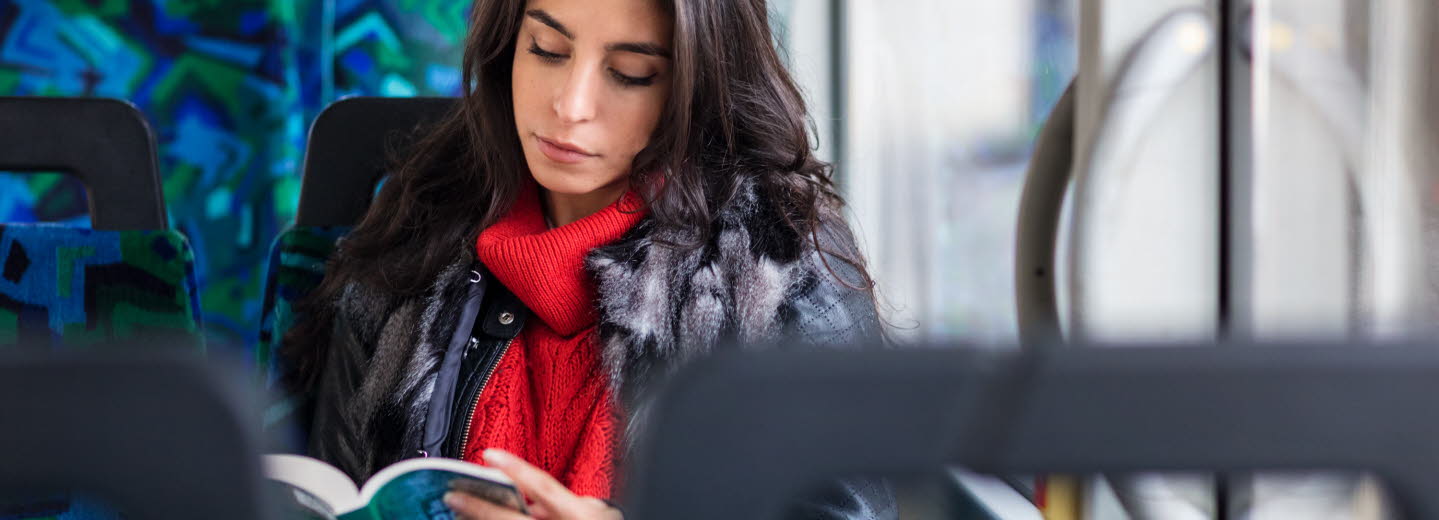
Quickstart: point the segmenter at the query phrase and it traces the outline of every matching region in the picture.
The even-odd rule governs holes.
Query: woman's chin
[[[532,169],[532,175],[538,184],[547,191],[557,194],[578,197],[608,191],[618,184],[618,179],[607,179],[591,174],[551,171],[537,171]]]

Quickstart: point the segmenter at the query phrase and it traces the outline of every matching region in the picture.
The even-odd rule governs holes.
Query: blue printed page
[[[454,514],[443,504],[443,495],[452,490],[468,493],[520,511],[525,511],[523,498],[510,479],[497,470],[452,459],[427,458],[407,460],[391,466],[372,477],[361,492],[361,500],[366,502],[365,511],[357,511],[341,515],[342,520],[369,518],[392,520],[422,519],[427,520],[450,520]]]

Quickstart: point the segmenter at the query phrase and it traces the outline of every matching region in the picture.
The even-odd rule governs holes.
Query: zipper
[[[463,459],[467,452],[468,444],[473,423],[475,410],[477,407],[481,396],[490,379],[491,379],[499,364],[508,351],[515,338],[511,337],[504,344],[494,362],[489,366],[473,399],[467,409],[465,425],[461,439],[460,451],[457,454],[459,458]]]

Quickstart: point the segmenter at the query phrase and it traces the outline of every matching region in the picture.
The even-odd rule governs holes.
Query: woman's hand
[[[485,462],[490,466],[500,470],[512,479],[523,494],[532,502],[529,509],[533,518],[557,520],[620,520],[624,517],[619,511],[600,499],[575,495],[546,472],[503,450],[489,449],[484,452]],[[528,518],[522,514],[487,501],[461,492],[450,492],[445,495],[444,501],[456,514],[456,518],[480,520],[518,520]]]

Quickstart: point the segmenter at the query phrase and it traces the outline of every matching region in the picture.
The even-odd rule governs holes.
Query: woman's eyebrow
[[[606,50],[612,52],[628,52],[671,59],[670,52],[664,47],[654,43],[623,42],[606,45]],[[567,38],[573,40],[573,33],[566,27],[547,12],[541,9],[526,10],[526,15],[545,25],[549,26]]]
[[[552,28],[567,38],[573,40],[574,36],[565,26],[553,18],[550,14],[543,10],[539,9],[531,9],[526,12],[526,15]]]
[[[659,45],[652,43],[643,43],[626,42],[622,43],[613,43],[606,46],[606,50],[612,52],[628,52],[665,58],[667,59],[671,58],[670,52],[665,48]]]

